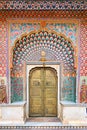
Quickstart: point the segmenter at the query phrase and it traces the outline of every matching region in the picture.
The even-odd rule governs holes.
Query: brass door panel
[[[44,87],[45,91],[44,95],[45,99],[45,116],[57,116],[57,77],[56,79],[55,74],[53,69],[51,70],[49,69],[51,68],[47,69],[46,68],[45,75],[45,86]]]
[[[30,73],[30,79],[29,77],[30,85],[30,104],[29,102],[30,106],[30,111],[29,115],[32,116],[43,116],[43,96],[42,87],[42,83],[41,70],[39,69],[35,70],[31,70],[33,71]]]
[[[32,116],[57,116],[57,78],[56,71],[54,69],[46,67],[42,67],[38,68],[32,69],[32,72],[31,70],[29,79],[30,83],[30,87],[29,91],[30,95],[29,106],[30,104],[29,115]]]
[[[50,89],[46,88],[45,87],[44,96],[44,97],[49,98],[56,98],[57,97],[57,93],[56,89],[52,89],[48,88]]]

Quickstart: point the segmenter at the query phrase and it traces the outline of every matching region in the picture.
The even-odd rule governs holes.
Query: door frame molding
[[[61,89],[63,86],[62,82],[63,84],[62,80],[64,79],[60,77],[64,77],[62,76],[63,74],[62,70],[63,71],[62,67],[63,69],[63,63],[53,61],[49,62],[51,61],[40,62],[42,61],[36,61],[34,62],[28,62],[26,65],[26,79],[25,77],[26,81],[26,87],[25,91],[26,95],[26,102],[27,100],[26,105],[26,117],[29,118],[29,76],[30,70],[36,67],[44,67],[42,66],[54,68],[57,72],[58,81],[57,79],[58,82],[57,87],[58,87],[57,90],[58,90],[57,95],[57,116],[59,119],[60,115],[61,108],[60,108],[61,94]]]

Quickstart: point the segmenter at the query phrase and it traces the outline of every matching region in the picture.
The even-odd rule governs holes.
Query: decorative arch
[[[23,64],[23,62],[35,61],[39,61],[41,56],[41,51],[45,51],[46,55],[46,59],[49,61],[59,61],[63,62],[64,66],[64,72],[67,73],[71,72],[72,74],[75,70],[75,64],[76,66],[75,59],[75,54],[76,54],[74,46],[73,46],[71,41],[68,39],[62,34],[58,35],[54,32],[42,31],[38,31],[40,32],[33,32],[28,34],[22,35],[23,36],[19,39],[17,39],[15,45],[13,49],[13,66],[19,65]]]
[[[45,51],[46,57],[45,57],[47,61],[55,61],[59,62],[63,64],[63,88],[61,88],[62,94],[62,95],[61,99],[64,100],[75,101],[76,89],[76,61],[75,57],[76,53],[74,46],[72,44],[71,40],[67,39],[63,34],[58,34],[54,32],[50,32],[46,30],[42,30],[44,31],[32,32],[31,33],[22,35],[19,39],[16,40],[15,45],[13,49],[13,66],[11,72],[11,76],[12,86],[11,90],[13,94],[12,97],[12,102],[17,101],[23,100],[23,90],[25,82],[24,84],[23,80],[24,82],[24,64],[25,66],[28,62],[39,61],[40,61],[41,57],[41,52],[44,51]],[[17,83],[18,84],[14,85],[16,81]],[[16,93],[18,98],[15,97]],[[67,85],[68,83],[68,87]],[[16,90],[17,88],[17,92]]]

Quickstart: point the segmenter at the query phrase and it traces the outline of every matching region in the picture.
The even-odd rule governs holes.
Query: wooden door
[[[45,72],[45,79],[44,83],[45,81],[44,90],[44,97],[45,111],[45,116],[57,116],[57,81],[56,74],[54,70],[55,69],[46,68],[44,74]]]
[[[30,90],[30,97],[29,104],[30,108],[29,109],[29,115],[32,116],[57,116],[57,75],[55,70],[51,68],[45,67],[41,67],[39,68],[35,68],[30,71],[30,75],[29,79],[30,83],[29,82],[30,87],[29,92]]]

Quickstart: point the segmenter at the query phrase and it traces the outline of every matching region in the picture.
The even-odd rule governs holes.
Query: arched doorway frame
[[[47,60],[44,64],[45,64],[45,67],[50,67],[56,70],[57,74],[58,81],[57,79],[58,83],[57,84],[57,90],[58,90],[57,94],[58,92],[57,97],[57,116],[58,118],[62,115],[60,115],[61,108],[60,108],[61,94],[61,89],[63,85],[62,84],[62,80],[64,80],[60,77],[62,77],[62,70],[63,64],[58,62],[52,61],[54,62],[47,62]],[[25,86],[27,86],[25,92],[27,96],[26,97],[26,117],[29,118],[29,74],[31,69],[38,67],[43,67],[43,63],[44,62],[39,62],[35,61],[37,62],[30,62],[26,64],[26,81],[27,85]]]
[[[25,102],[27,97],[26,97],[26,84],[27,82],[25,82],[26,80],[25,80],[25,77],[27,70],[25,71],[25,70],[23,70],[24,73],[23,73],[23,99]],[[62,34],[58,34],[53,31],[51,31],[51,33],[53,32],[55,34],[60,36],[64,36],[66,40],[66,39],[70,41],[69,39],[66,38],[66,37],[63,35]],[[23,66],[24,66],[24,68],[26,68],[26,66],[28,65],[28,63],[24,62]],[[32,63],[33,61],[29,61],[31,64],[34,64]],[[33,32],[29,33],[29,34],[32,34]],[[72,46],[73,47],[73,49],[75,49],[74,46]],[[76,57],[74,57],[75,58],[74,60],[76,61],[75,59],[76,59]],[[74,50],[76,55],[76,51]],[[59,63],[61,64],[59,60]],[[52,65],[52,62],[51,62],[51,65]],[[76,92],[76,95],[77,95],[77,92]],[[40,31],[38,31],[39,33]],[[47,31],[49,33],[49,31]],[[71,41],[70,43],[72,43]],[[18,42],[16,41],[16,42]],[[15,44],[16,45],[16,43]],[[13,48],[14,48],[15,46]],[[13,51],[13,49],[12,50]],[[71,44],[72,45],[72,44]],[[75,55],[74,55],[75,56]],[[56,61],[57,62],[57,61]],[[75,63],[76,64],[76,63]],[[50,66],[51,67],[51,66]],[[27,76],[26,77],[27,77]]]

